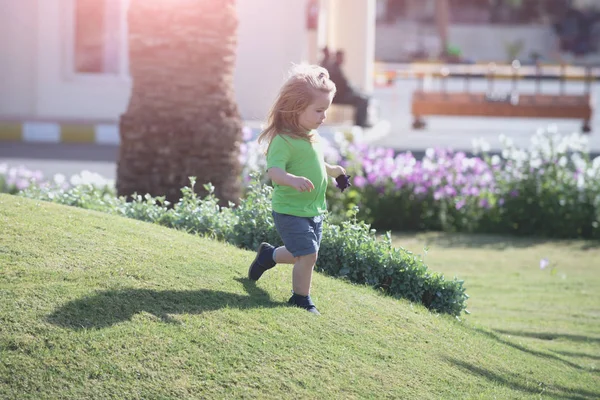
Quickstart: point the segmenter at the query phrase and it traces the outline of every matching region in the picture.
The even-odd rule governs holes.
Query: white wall
[[[38,15],[37,0],[0,0],[0,60],[0,116],[18,117],[35,114],[35,99],[36,95],[35,64],[36,60],[35,51],[37,38],[36,29]]]
[[[0,118],[8,116],[54,120],[72,119],[86,121],[106,120],[116,122],[127,107],[131,86],[126,60],[122,66],[125,72],[119,76],[85,76],[73,74],[70,64],[72,45],[69,32],[72,26],[70,13],[73,0],[0,0]],[[308,38],[305,23],[306,0],[237,0],[239,21],[237,62],[235,76],[235,91],[242,118],[249,120],[263,120],[280,87],[293,63],[299,63],[308,59]],[[125,33],[122,40],[123,52],[128,47]],[[126,0],[124,0],[123,21],[126,22]]]
[[[264,120],[269,109],[280,87],[293,63],[299,63],[307,59],[308,38],[305,23],[305,14],[306,0],[237,0],[239,22],[238,35],[238,47],[235,78],[235,92],[242,118],[248,120]]]

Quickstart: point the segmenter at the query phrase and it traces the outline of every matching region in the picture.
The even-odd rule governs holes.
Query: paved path
[[[118,157],[118,146],[90,144],[46,143],[6,142],[0,142],[0,164],[6,163],[11,167],[23,166],[30,170],[41,170],[45,177],[51,177],[58,173],[64,174],[69,177],[84,170],[95,172],[109,179],[115,179],[116,173],[116,164]]]

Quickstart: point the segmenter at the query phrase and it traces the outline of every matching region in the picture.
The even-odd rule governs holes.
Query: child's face
[[[330,107],[333,96],[328,93],[319,91],[311,104],[301,113],[299,115],[298,119],[299,125],[305,129],[310,130],[316,129],[326,120],[326,110]]]

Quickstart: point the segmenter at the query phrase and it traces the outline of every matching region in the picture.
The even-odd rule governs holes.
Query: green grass
[[[583,242],[530,243],[522,240],[492,242],[486,249],[481,242],[471,248],[473,237],[462,243],[444,245],[444,236],[403,236],[399,243],[417,253],[426,241],[432,241],[426,260],[432,269],[466,278],[471,313],[460,322],[449,316],[432,314],[420,306],[377,294],[374,290],[318,274],[314,277],[312,294],[323,315],[319,317],[284,304],[290,293],[291,267],[279,266],[254,284],[244,278],[254,254],[228,245],[134,220],[0,194],[0,398],[15,399],[118,399],[245,398],[275,399],[290,398],[396,398],[419,399],[462,398],[528,398],[591,399],[600,397],[600,334],[598,290],[598,250]],[[552,261],[563,257],[555,276],[539,271],[537,248]],[[577,261],[567,263],[567,254],[577,255]]]

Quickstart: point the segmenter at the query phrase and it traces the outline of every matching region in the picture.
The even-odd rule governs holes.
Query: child
[[[288,302],[316,314],[320,314],[309,296],[313,270],[316,261],[321,240],[323,215],[326,211],[326,192],[328,176],[335,178],[346,173],[343,167],[325,164],[321,140],[316,130],[323,122],[336,91],[335,84],[330,80],[327,70],[318,66],[310,65],[296,67],[281,89],[268,116],[268,125],[258,138],[259,143],[264,141],[268,142],[267,157],[267,172],[274,185],[272,203],[274,224],[285,246],[276,248],[265,242],[259,246],[255,260],[249,267],[248,278],[257,281],[264,272],[279,263],[294,264],[292,279],[293,294]]]

